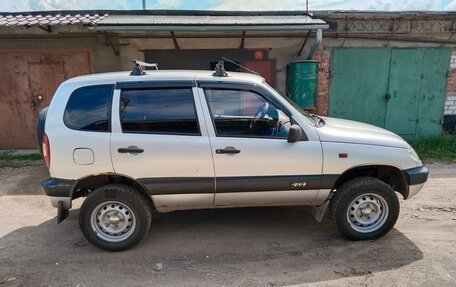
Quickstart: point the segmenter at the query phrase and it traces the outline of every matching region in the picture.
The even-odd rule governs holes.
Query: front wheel
[[[379,179],[371,177],[360,177],[348,181],[339,187],[331,200],[331,216],[338,228],[344,235],[353,240],[368,240],[380,238],[391,230],[395,224],[399,215],[400,208],[398,199],[393,189],[387,184]]]
[[[79,220],[81,231],[88,241],[99,248],[111,251],[119,251],[127,249],[139,243],[146,236],[151,224],[151,208],[150,203],[145,197],[132,187],[118,184],[112,184],[103,186],[90,193],[81,206]]]

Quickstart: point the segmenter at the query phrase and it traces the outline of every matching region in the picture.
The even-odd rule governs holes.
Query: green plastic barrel
[[[291,63],[288,69],[289,75],[289,90],[291,99],[301,107],[307,109],[312,108],[316,108],[317,97],[318,91],[318,61],[306,60],[301,61],[296,61]]]

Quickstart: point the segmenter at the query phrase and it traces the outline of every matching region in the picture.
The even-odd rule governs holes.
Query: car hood
[[[355,121],[348,120],[328,117],[323,117],[325,125],[316,129],[320,137],[320,140],[324,142],[338,142],[373,145],[397,147],[400,148],[408,148],[409,144],[399,136],[389,131],[379,127]]]

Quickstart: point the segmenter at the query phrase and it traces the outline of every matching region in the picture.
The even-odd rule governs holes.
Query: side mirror
[[[298,142],[304,138],[304,133],[302,129],[299,125],[293,124],[290,128],[288,133],[287,140],[290,143]]]

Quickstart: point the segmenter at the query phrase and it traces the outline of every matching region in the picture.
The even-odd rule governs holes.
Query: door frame
[[[194,135],[161,134],[123,133],[120,120],[120,113],[119,108],[122,89],[126,87],[149,88],[171,88],[176,87],[178,81],[154,80],[145,82],[132,82],[116,83],[113,95],[111,115],[111,141],[110,148],[114,173],[134,179],[146,189],[151,197],[154,204],[155,208],[161,212],[190,209],[211,208],[213,204],[215,195],[215,180],[213,166],[213,158],[211,152],[206,123],[201,108],[200,98],[197,89],[191,81],[179,81],[186,84],[191,83],[191,88],[197,120],[199,127],[200,135]],[[146,135],[142,137],[145,141],[147,137],[153,137],[162,138],[168,136],[176,137],[177,142],[182,142],[184,148],[180,151],[185,153],[185,138],[183,142],[178,140],[182,137],[197,137],[200,139],[207,138],[207,152],[210,159],[210,163],[206,170],[197,170],[193,173],[207,173],[200,177],[196,176],[182,177],[185,175],[158,176],[146,173],[147,177],[135,176],[117,171],[115,165],[116,161],[114,155],[116,147],[114,140],[119,135],[131,136]],[[176,165],[179,156],[176,153]],[[187,186],[187,190],[182,190]]]

